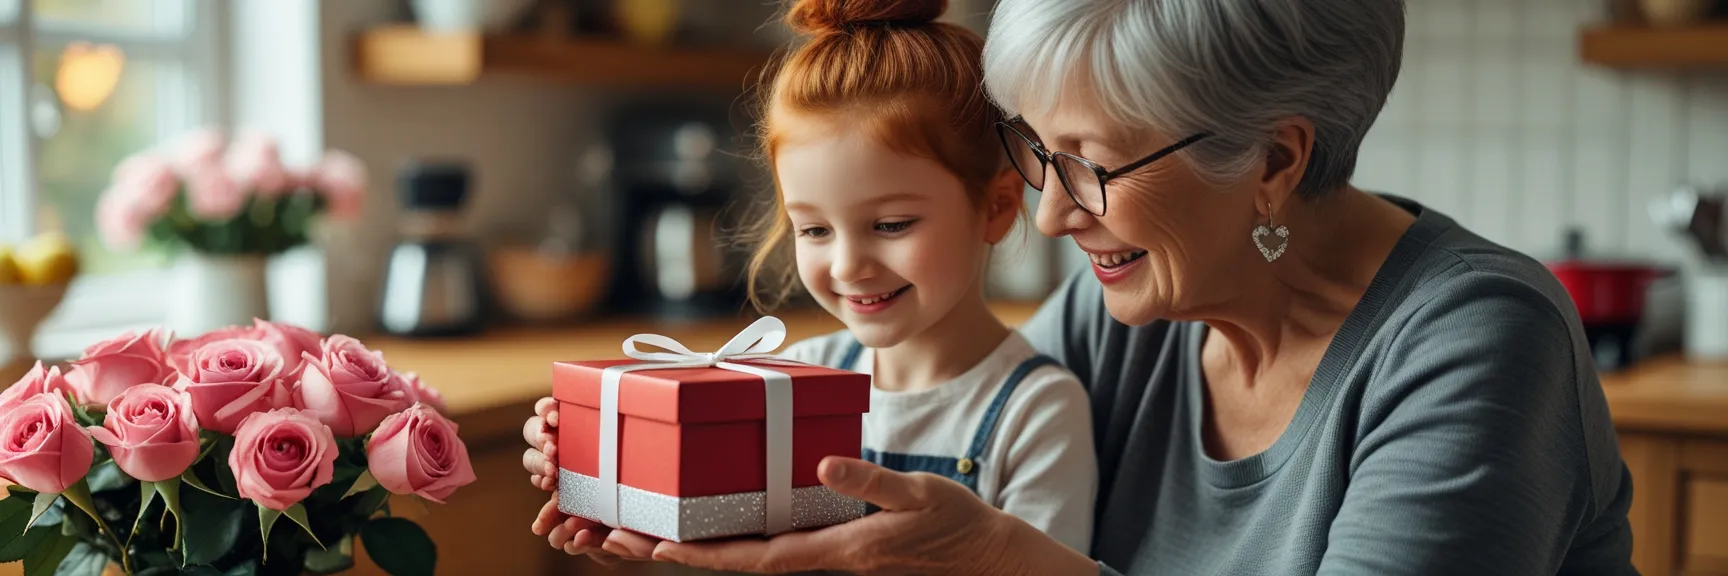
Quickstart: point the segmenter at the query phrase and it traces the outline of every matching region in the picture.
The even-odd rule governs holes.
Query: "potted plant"
[[[152,242],[179,253],[175,267],[176,287],[171,291],[168,326],[183,333],[200,333],[257,318],[269,318],[265,270],[268,258],[307,243],[313,222],[321,216],[337,219],[353,218],[360,212],[366,179],[365,166],[352,155],[336,150],[327,151],[315,164],[300,170],[284,166],[276,140],[261,133],[242,133],[230,143],[221,130],[205,129],[189,133],[163,149],[143,150],[123,160],[114,170],[111,184],[98,201],[95,218],[105,244],[124,251]]]
[[[395,371],[360,341],[343,335],[322,336],[295,326],[258,321],[251,326],[228,328],[180,341],[159,330],[125,334],[92,347],[64,370],[40,364],[0,395],[0,478],[13,484],[0,502],[0,562],[23,561],[26,574],[225,574],[232,575],[334,573],[353,567],[354,546],[363,546],[373,562],[393,574],[433,574],[436,547],[416,523],[392,514],[388,498],[395,493],[438,503],[476,479],[456,426],[442,415],[442,397],[412,374]]]

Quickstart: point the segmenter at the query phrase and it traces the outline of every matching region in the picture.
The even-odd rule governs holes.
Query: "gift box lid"
[[[762,378],[752,374],[718,368],[640,369],[624,373],[619,380],[619,414],[673,423],[707,423],[758,420],[765,419],[765,392]],[[869,411],[870,375],[792,362],[769,360],[738,363],[786,373],[793,378],[793,414],[795,418],[865,413]],[[556,400],[593,408],[599,408],[602,372],[607,367],[640,363],[634,359],[599,361],[555,362],[553,368],[553,392]]]

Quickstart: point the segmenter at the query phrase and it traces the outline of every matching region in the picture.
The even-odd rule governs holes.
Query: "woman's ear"
[[[986,189],[985,205],[986,211],[986,242],[993,245],[1002,241],[1012,229],[1024,207],[1024,181],[1017,171],[1009,167],[992,179]]]
[[[1258,204],[1262,209],[1267,206],[1280,207],[1293,195],[1304,176],[1312,157],[1315,139],[1315,129],[1312,122],[1303,117],[1293,117],[1277,125],[1267,148],[1264,169],[1261,176]]]

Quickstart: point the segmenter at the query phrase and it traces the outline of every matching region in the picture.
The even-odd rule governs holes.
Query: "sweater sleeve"
[[[1591,471],[1591,458],[1618,458],[1613,454],[1591,453],[1580,418],[1580,387],[1597,385],[1573,350],[1573,333],[1554,303],[1526,284],[1503,276],[1477,273],[1461,276],[1403,324],[1378,370],[1384,375],[1363,396],[1356,452],[1348,465],[1349,487],[1331,530],[1319,573],[1429,574],[1442,573],[1501,574],[1561,573],[1576,527],[1609,513],[1626,486],[1595,484]]]
[[[998,432],[1006,442],[1001,448],[1004,459],[996,506],[1008,513],[1020,518],[1083,555],[1089,553],[1093,526],[1094,499],[1098,488],[1096,463],[1087,393],[1071,374],[1053,367],[1045,367],[1026,380],[1006,408]]]

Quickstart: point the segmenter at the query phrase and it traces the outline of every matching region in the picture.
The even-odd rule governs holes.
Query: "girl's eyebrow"
[[[929,194],[909,191],[890,194],[878,197],[873,197],[868,199],[869,204],[883,204],[906,201],[921,201],[929,199]],[[814,206],[803,201],[793,201],[785,203],[785,207],[788,212],[814,212],[819,210]]]

